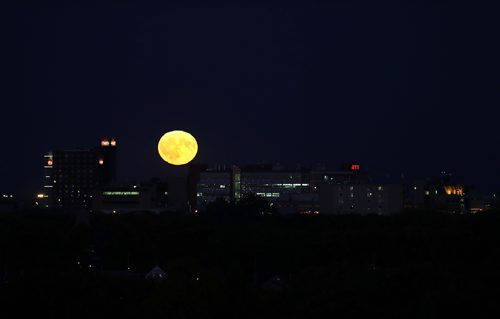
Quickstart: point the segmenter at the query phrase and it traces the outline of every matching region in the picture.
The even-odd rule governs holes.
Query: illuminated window
[[[140,192],[134,191],[107,191],[103,192],[104,197],[105,196],[136,196],[140,195]],[[92,197],[91,195],[90,197]]]

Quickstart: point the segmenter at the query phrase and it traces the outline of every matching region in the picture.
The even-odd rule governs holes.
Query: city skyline
[[[1,13],[7,47],[0,54],[4,63],[1,81],[6,90],[0,101],[5,107],[1,132],[5,137],[4,145],[2,193],[21,193],[36,187],[42,173],[39,168],[41,155],[52,149],[87,148],[104,136],[116,136],[119,141],[120,176],[125,179],[145,179],[175,174],[179,169],[166,166],[156,154],[157,141],[165,131],[183,129],[193,133],[201,143],[196,163],[247,163],[262,162],[313,165],[319,163],[334,167],[343,162],[361,162],[369,171],[396,176],[403,173],[410,178],[426,178],[444,170],[486,192],[496,191],[500,170],[497,164],[500,158],[495,148],[499,141],[495,131],[498,97],[495,87],[495,51],[492,47],[496,20],[482,1],[471,8],[466,1],[421,2],[401,4],[391,1],[327,5],[314,2],[295,2],[285,5],[256,5],[249,7],[243,4],[209,6],[195,3],[190,6],[158,4],[148,5],[133,1],[113,4],[63,6],[58,0],[41,4],[6,4]]]

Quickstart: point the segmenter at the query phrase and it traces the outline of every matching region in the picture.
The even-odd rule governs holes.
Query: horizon
[[[51,149],[88,148],[96,144],[102,136],[116,136],[119,146],[119,175],[126,179],[142,179],[176,173],[157,156],[156,145],[163,133],[176,129],[189,131],[198,139],[200,150],[194,162],[219,163],[268,162],[336,165],[343,162],[358,162],[373,173],[425,178],[448,170],[461,182],[472,185],[485,192],[497,191],[500,174],[496,121],[500,99],[495,86],[497,75],[494,42],[498,23],[493,5],[486,1],[441,1],[399,2],[388,0],[375,3],[363,0],[356,3],[324,3],[313,1],[296,1],[284,4],[256,4],[249,6],[242,2],[214,6],[196,2],[188,4],[148,4],[137,1],[70,4],[59,1],[3,4],[1,12],[5,49],[0,52],[3,69],[0,81],[5,89],[0,101],[5,107],[0,133],[5,137],[1,192],[22,192],[37,186],[43,175],[40,163],[45,152]]]

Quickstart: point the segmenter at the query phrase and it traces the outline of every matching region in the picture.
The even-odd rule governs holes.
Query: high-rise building
[[[62,150],[57,150],[46,153],[44,157],[44,167],[45,171],[44,186],[47,205],[52,208],[72,209],[77,208],[90,208],[91,201],[93,192],[96,187],[106,185],[116,180],[116,151],[117,143],[115,139],[101,139],[99,147],[88,149]]]

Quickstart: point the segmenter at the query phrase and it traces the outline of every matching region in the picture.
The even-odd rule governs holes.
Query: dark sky
[[[221,163],[245,162],[324,163],[333,167],[344,161],[358,161],[372,172],[423,177],[438,174],[442,169],[452,172],[458,180],[489,190],[496,189],[500,175],[499,128],[498,8],[489,6],[490,1],[364,1],[329,2],[298,1],[252,3],[232,2],[222,3],[191,2],[177,5],[167,1],[147,4],[143,1],[98,1],[95,6],[87,1],[71,4],[67,1],[15,1],[15,5],[1,5],[0,83],[1,87],[2,180],[0,192],[31,192],[42,183],[42,153],[52,149],[93,147],[104,136],[115,136],[119,142],[120,177],[141,179],[175,173],[174,169],[163,164],[157,154],[156,145],[163,132],[174,129],[188,130],[197,138],[201,149],[196,162]]]

